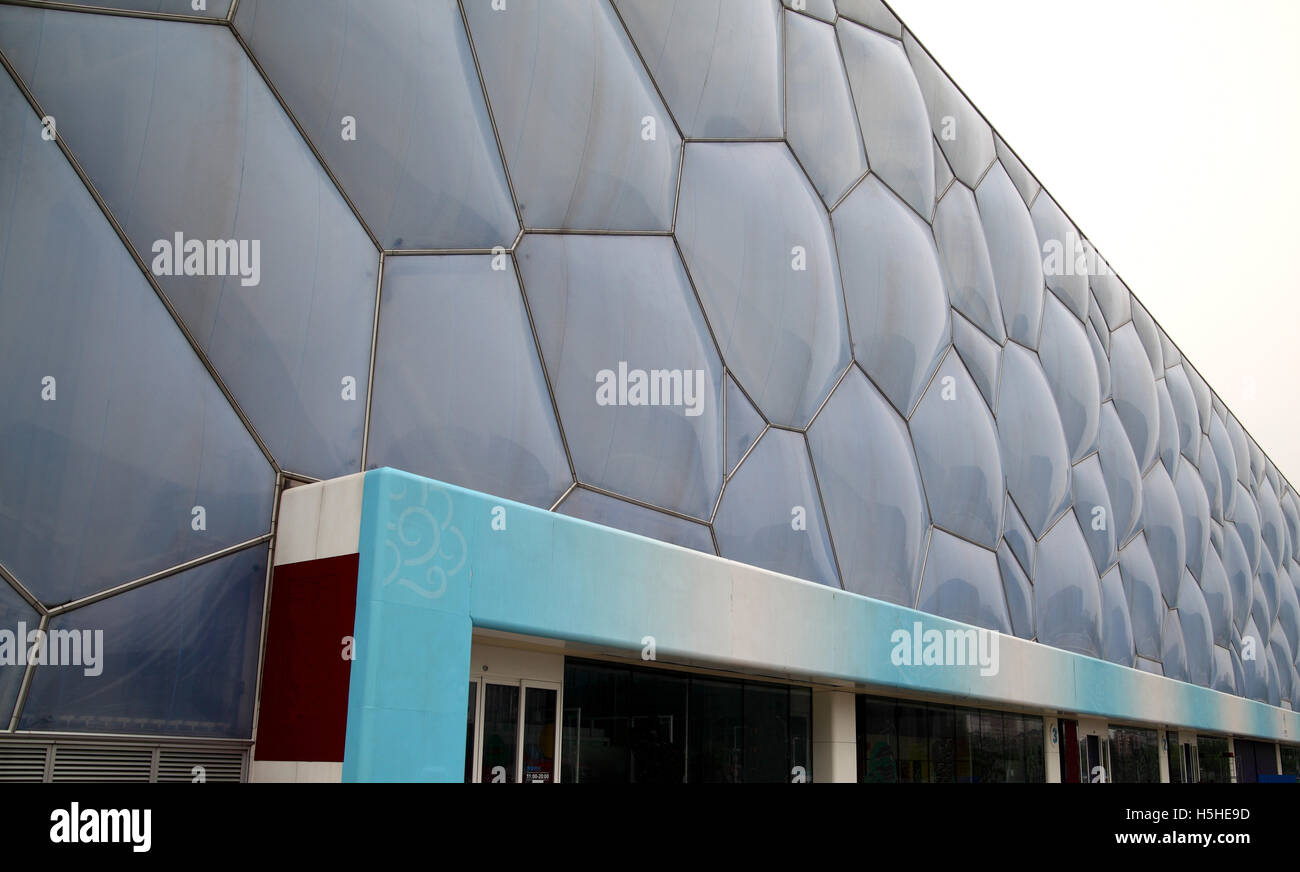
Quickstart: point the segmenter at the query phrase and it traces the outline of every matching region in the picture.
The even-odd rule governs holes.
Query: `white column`
[[[857,781],[856,716],[855,693],[842,691],[813,690],[813,781],[824,783],[852,783]]]
[[[1171,762],[1168,757],[1167,734],[1167,730],[1159,729],[1157,733],[1159,757],[1159,763],[1160,779],[1161,783],[1171,783]]]

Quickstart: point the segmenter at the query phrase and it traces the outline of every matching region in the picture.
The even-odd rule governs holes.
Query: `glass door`
[[[476,783],[552,783],[558,781],[558,719],[560,685],[543,682],[506,682],[472,678],[470,682],[470,710],[467,722],[467,780]]]

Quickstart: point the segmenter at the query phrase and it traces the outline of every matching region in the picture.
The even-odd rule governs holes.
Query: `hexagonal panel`
[[[905,416],[911,412],[950,341],[949,308],[934,239],[928,225],[873,176],[863,181],[835,210],[833,217],[856,359],[894,405]]]
[[[734,144],[692,143],[687,147],[676,233],[690,273],[729,368],[771,422],[801,428],[807,425],[849,362],[850,352],[831,225],[814,190],[784,145],[777,143]]]
[[[929,54],[923,49],[910,32],[903,32],[903,41],[926,104],[932,130],[957,177],[970,187],[976,186],[996,156],[991,128]]]
[[[1111,356],[1112,391],[1115,409],[1129,439],[1135,458],[1142,471],[1149,469],[1157,454],[1160,420],[1159,402],[1155,382],[1151,375],[1148,361],[1142,350],[1140,339],[1133,325],[1125,325],[1113,333],[1111,340]]]
[[[513,269],[495,270],[492,256],[407,256],[388,259],[384,272],[367,467],[390,466],[445,482],[547,508],[566,490],[572,479],[526,311]]]
[[[921,480],[905,423],[856,367],[850,370],[808,431],[808,440],[838,556],[846,590],[910,607],[915,604],[929,521]]]
[[[62,154],[43,138],[41,122],[6,74],[0,81],[0,231],[0,397],[0,560],[34,595],[49,605],[67,602],[267,533],[276,484],[274,471]]]
[[[1046,644],[1094,657],[1102,657],[1102,610],[1100,586],[1086,543],[1073,515],[1069,514],[1053,527],[1039,543],[1038,569],[1034,586],[1037,615],[1038,640]]]
[[[922,611],[1010,635],[1011,624],[995,554],[937,529],[932,534],[917,606]]]
[[[840,56],[834,27],[798,13],[786,12],[785,17],[786,57],[785,61],[786,139],[826,203],[833,204],[868,170],[867,160],[854,111],[854,104]]]
[[[803,436],[789,431],[769,429],[726,486],[714,520],[714,529],[721,556],[833,587],[840,587],[832,551]]]
[[[934,207],[936,181],[931,132],[924,99],[901,43],[844,18],[836,26],[860,127],[872,171],[922,216],[931,216]]]
[[[683,132],[692,138],[740,139],[782,136],[781,11],[777,0],[700,0],[688,3],[664,3],[659,0],[614,0],[614,4]]]
[[[462,4],[525,227],[588,230],[663,231],[671,227],[682,140],[610,4],[580,0],[513,0],[499,10],[486,0],[473,0]]]
[[[672,239],[657,237],[528,234],[517,250],[519,271],[579,482],[659,507],[707,520],[717,499],[725,468],[723,429],[723,369]]]
[[[710,554],[716,554],[709,527],[580,487],[574,489],[557,508],[563,514]]]
[[[58,118],[58,136],[70,147],[132,243],[277,460],[293,472],[325,479],[359,470],[379,257],[345,202],[230,32],[225,27],[0,6],[0,49],[10,51],[19,20],[39,20],[41,41],[28,69],[19,71],[45,111]],[[344,399],[345,389],[360,401]]]
[[[1101,395],[1095,363],[1090,363],[1092,351],[1084,328],[1059,299],[1052,295],[1046,302],[1038,355],[1056,406],[1069,448],[1071,461],[1076,462],[1097,449]]]
[[[233,22],[255,57],[383,246],[394,249],[487,249],[514,244],[519,225],[468,40],[456,0],[243,0]]]
[[[958,183],[948,188],[938,205],[934,219],[934,233],[952,306],[999,345],[1006,343],[1006,332],[992,267],[975,197],[965,185]]]
[[[1001,536],[1005,483],[998,436],[993,419],[975,384],[957,356],[949,353],[911,419],[909,425],[932,519],[935,524],[991,550],[996,548]]]
[[[1020,344],[1030,348],[1037,348],[1044,301],[1044,282],[1036,235],[1030,215],[1009,177],[999,163],[995,164],[975,190],[978,205],[1007,335]]]
[[[1035,355],[1015,344],[1009,344],[1004,352],[1002,381],[998,407],[997,426],[1003,450],[1004,465],[1009,491],[1036,536],[1040,536],[1070,504],[1070,462],[1064,432],[1057,416],[1050,389]]]

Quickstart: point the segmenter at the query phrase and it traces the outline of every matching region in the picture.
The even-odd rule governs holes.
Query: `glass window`
[[[743,780],[747,783],[778,783],[791,781],[788,748],[790,701],[787,687],[745,683],[744,688],[744,715],[745,737]]]
[[[1111,766],[1110,781],[1114,783],[1156,783],[1160,782],[1158,736],[1156,730],[1125,727],[1111,727],[1109,731]]]
[[[898,781],[897,758],[898,740],[895,719],[895,703],[891,700],[883,700],[859,695],[856,700],[857,748],[859,760],[859,781],[870,783],[893,783]]]
[[[555,779],[555,747],[556,731],[555,712],[558,693],[554,689],[531,687],[525,687],[524,697],[522,783],[553,783]]]
[[[687,701],[688,679],[682,675],[650,670],[634,670],[632,674],[629,727],[630,758],[628,780],[637,783],[682,783],[686,773],[687,729]]]
[[[978,714],[972,711],[963,709],[956,709],[954,719],[954,775],[956,783],[975,783],[974,741],[978,734]]]
[[[937,783],[953,783],[956,779],[956,711],[950,706],[931,705],[928,709],[927,716],[928,722],[930,772],[930,781]]]
[[[1201,781],[1207,783],[1230,783],[1232,758],[1229,751],[1228,740],[1222,737],[1198,735],[1196,746]],[[1295,757],[1292,758],[1292,768],[1287,769],[1287,747],[1283,745],[1283,771],[1294,774],[1298,771],[1295,767]],[[1293,755],[1297,752],[1297,748],[1291,748]]]
[[[744,744],[743,735],[744,702],[742,683],[700,679],[692,679],[690,683],[690,722],[689,781],[694,782],[714,782],[737,783],[742,780]]]
[[[514,783],[516,774],[516,752],[519,718],[519,687],[512,685],[485,684],[482,763],[480,777],[482,783]]]
[[[1282,766],[1282,774],[1300,776],[1300,746],[1282,745],[1280,751]],[[1202,765],[1202,772],[1207,771],[1207,765],[1203,760]],[[1198,745],[1206,740],[1198,737]]]
[[[931,781],[929,763],[929,744],[927,730],[928,713],[925,706],[905,703],[898,703],[896,711],[898,759],[898,781],[905,783],[924,783]]]
[[[565,672],[563,748],[562,752],[563,782],[580,783],[586,782],[625,783],[629,780],[629,723],[631,676],[629,669],[595,664],[567,663]]]

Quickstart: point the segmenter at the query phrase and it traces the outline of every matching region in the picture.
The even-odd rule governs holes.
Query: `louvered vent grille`
[[[193,782],[198,776],[194,767],[203,767],[202,778],[207,782],[238,782],[242,780],[244,752],[235,750],[220,750],[206,751],[194,749],[167,749],[160,749],[156,779],[159,782]]]
[[[0,741],[0,782],[35,782],[50,781],[67,783],[104,782],[194,782],[200,776],[195,767],[202,767],[203,782],[240,782],[246,779],[246,749],[239,747],[162,745],[135,742],[109,743],[19,741]]]
[[[151,780],[153,750],[143,746],[77,746],[57,744],[54,749],[55,754],[51,780],[55,782],[147,782]]]
[[[44,780],[47,756],[51,746],[25,743],[0,743],[0,782],[39,782]]]

